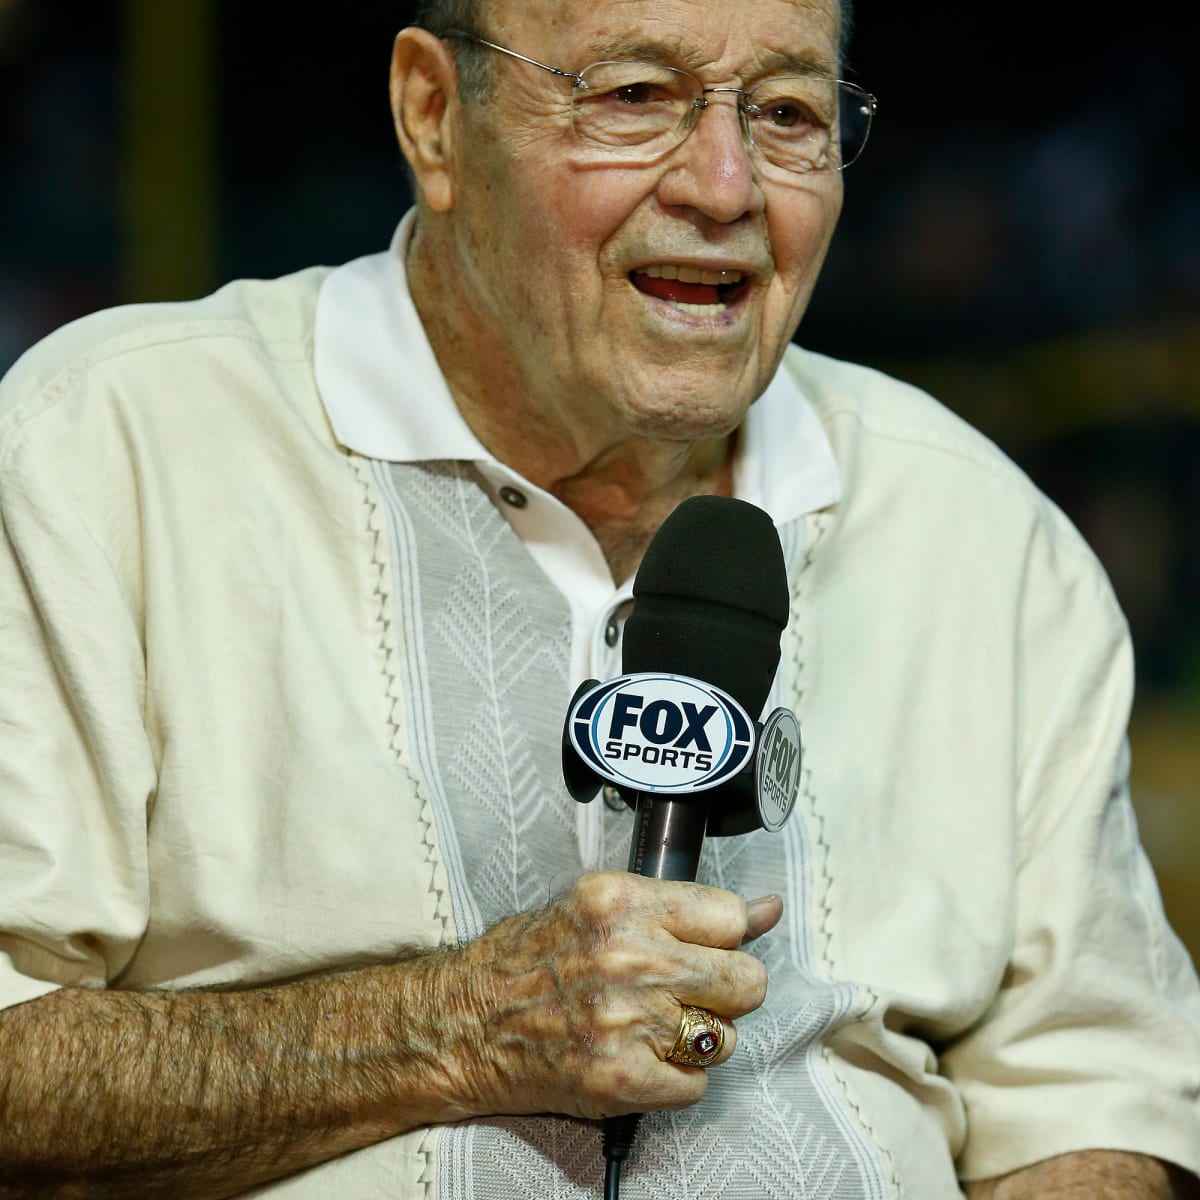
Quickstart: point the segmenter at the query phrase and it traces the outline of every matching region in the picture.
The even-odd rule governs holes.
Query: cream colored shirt
[[[457,637],[453,543],[430,532],[492,539],[463,552],[469,596],[501,581],[483,610],[503,634],[506,613],[542,614],[552,623],[526,686],[545,711],[499,704],[527,642],[489,660],[483,677],[496,695],[479,746],[522,746],[566,871],[624,855],[627,817],[553,796],[545,756],[575,677],[612,660],[603,636],[623,594],[598,577],[596,549],[569,515],[467,443],[447,454],[452,418],[413,329],[401,335],[408,356],[357,379],[337,351],[356,344],[338,313],[362,312],[362,344],[377,345],[402,275],[390,260],[229,287],[200,303],[113,310],[68,327],[23,358],[0,391],[0,1004],[17,1004],[67,984],[132,988],[259,983],[447,942],[485,919],[488,894],[468,868],[493,852],[460,813],[520,787],[522,765],[506,763],[505,786],[484,787],[450,753],[458,711],[441,697],[478,692],[474,658],[452,694],[440,691]],[[1101,1145],[1159,1155],[1200,1172],[1200,992],[1188,957],[1166,924],[1127,797],[1125,731],[1132,677],[1127,631],[1098,563],[1066,520],[990,445],[923,395],[879,374],[792,348],[775,387],[801,408],[755,407],[738,473],[738,489],[777,513],[792,568],[793,605],[776,692],[800,717],[807,755],[802,794],[784,834],[709,841],[703,869],[715,883],[784,879],[789,916],[761,947],[773,980],[765,1009],[739,1024],[739,1066],[672,1135],[757,1125],[773,1134],[780,1175],[808,1168],[804,1195],[954,1197],[955,1177],[982,1178],[1067,1150]],[[494,1121],[396,1138],[262,1191],[284,1197],[469,1195],[479,1181],[472,1137],[514,1156],[534,1136],[566,1157],[574,1125]],[[409,461],[381,442],[393,411],[431,414],[433,441]],[[662,1151],[648,1149],[628,1194],[663,1195]],[[693,1194],[781,1195],[750,1177]],[[559,1193],[599,1195],[599,1164]],[[756,1086],[756,1054],[781,1071],[780,1087]],[[499,498],[510,485],[529,493],[523,510]],[[815,482],[794,492],[788,457]],[[543,891],[554,877],[510,884]]]

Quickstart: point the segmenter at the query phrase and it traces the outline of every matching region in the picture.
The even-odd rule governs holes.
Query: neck
[[[548,489],[585,521],[604,553],[615,583],[620,583],[634,572],[658,528],[676,506],[689,497],[702,494],[733,495],[733,461],[735,434],[681,446],[675,443],[669,449],[640,443],[633,447],[619,446],[612,453],[587,463],[582,470],[550,482]]]

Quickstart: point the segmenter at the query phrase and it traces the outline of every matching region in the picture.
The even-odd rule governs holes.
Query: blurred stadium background
[[[880,96],[880,115],[864,158],[847,173],[847,206],[831,260],[798,338],[811,348],[868,362],[926,387],[1005,448],[1073,518],[1108,567],[1133,629],[1140,677],[1132,740],[1138,818],[1175,928],[1200,960],[1200,222],[1200,143],[1193,57],[1200,28],[1195,5],[1104,14],[1082,0],[1011,10],[934,1],[918,8],[860,0],[849,75]],[[409,19],[410,5],[367,0],[329,7],[203,0],[0,0],[0,372],[36,339],[68,320],[111,303],[199,295],[232,276],[267,276],[382,249],[409,198],[390,127],[385,85],[392,33]]]

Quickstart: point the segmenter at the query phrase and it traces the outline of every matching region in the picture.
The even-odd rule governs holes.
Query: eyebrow
[[[629,60],[654,62],[668,65],[687,62],[688,56],[680,40],[649,40],[628,38],[609,42],[592,48],[592,52],[600,55],[602,60]],[[796,54],[788,54],[776,51],[765,51],[761,53],[759,66],[754,73],[754,78],[785,74],[837,76],[837,68],[834,62],[824,55],[809,50]]]

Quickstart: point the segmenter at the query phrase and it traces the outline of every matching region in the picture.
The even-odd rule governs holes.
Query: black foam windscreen
[[[766,701],[780,658],[780,638],[789,616],[789,591],[781,544],[772,519],[765,511],[744,501],[718,496],[695,496],[681,503],[668,517],[649,546],[634,580],[634,607],[625,627],[622,664],[624,673],[658,671],[689,676],[717,686],[738,700],[754,720],[758,718]]]

